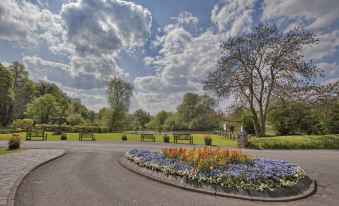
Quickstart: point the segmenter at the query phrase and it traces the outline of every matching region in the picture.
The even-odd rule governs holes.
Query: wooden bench
[[[179,139],[180,140],[189,140],[189,143],[192,144],[193,144],[193,136],[191,134],[183,133],[185,134],[176,133],[178,134],[173,134],[174,139],[174,143],[177,143]]]
[[[38,137],[42,138],[42,141],[47,140],[47,134],[44,133],[44,131],[30,131],[26,132],[26,140],[32,140],[32,137]]]
[[[154,134],[149,134],[143,133],[145,134],[141,134],[141,141],[145,141],[145,138],[147,140],[148,139],[152,141],[153,142],[155,142],[155,138]]]
[[[79,141],[82,141],[84,137],[85,138],[89,138],[93,140],[91,141],[95,141],[96,140],[95,137],[94,133],[90,133],[80,132],[79,135]]]

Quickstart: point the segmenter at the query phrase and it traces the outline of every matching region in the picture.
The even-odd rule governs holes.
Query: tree
[[[28,78],[29,72],[25,69],[24,65],[16,61],[8,67],[9,70],[12,74],[13,78],[13,82],[15,97],[14,106],[13,111],[15,118],[24,118],[24,114],[26,110],[26,107],[27,103],[31,101],[33,97],[33,82]]]
[[[317,40],[314,33],[305,31],[298,27],[295,28],[286,33],[279,32],[275,25],[261,24],[250,33],[235,38],[231,37],[221,45],[222,52],[217,64],[217,69],[209,74],[208,78],[204,83],[204,90],[211,91],[217,96],[223,98],[233,96],[240,105],[244,106],[250,110],[252,114],[256,136],[260,137],[265,135],[265,124],[272,100],[285,96],[291,98],[295,92],[299,92],[305,95],[307,90],[314,87],[313,81],[323,73],[320,69],[312,65],[312,62],[306,62],[303,57],[303,47],[315,44]]]
[[[56,102],[56,98],[52,95],[50,94],[46,94],[42,96],[34,99],[32,102],[27,105],[27,112],[32,119],[42,124],[47,124],[51,121],[50,120],[58,118],[63,116],[62,113],[60,105]]]
[[[0,65],[0,122],[2,126],[7,126],[12,120],[13,111],[14,103],[14,93],[12,77],[11,73],[1,64]]]
[[[164,111],[160,111],[160,112],[156,114],[153,120],[154,124],[152,125],[154,125],[154,129],[161,130],[163,129],[164,124],[166,120],[171,114],[171,113]]]
[[[131,84],[128,83],[119,78],[114,78],[109,82],[107,90],[108,100],[109,106],[110,104],[111,113],[109,121],[110,121],[109,126],[111,130],[117,130],[123,127],[123,125],[124,119],[129,109],[130,101],[130,97],[132,96],[132,92],[133,88],[132,88]]]
[[[70,125],[74,126],[77,125],[80,125],[84,123],[84,120],[82,116],[80,115],[82,114],[74,114],[70,115],[67,119],[67,121]]]
[[[186,129],[197,130],[201,130],[212,129],[218,126],[217,119],[217,115],[214,109],[216,105],[216,101],[212,98],[206,95],[200,95],[193,93],[187,93],[184,95],[183,102],[177,107],[177,120],[176,124],[181,126]]]
[[[136,127],[139,129],[143,130],[144,129],[146,124],[150,121],[151,118],[150,115],[146,112],[140,109],[134,112]]]

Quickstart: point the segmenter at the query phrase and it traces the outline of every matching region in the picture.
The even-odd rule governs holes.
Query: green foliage
[[[308,105],[300,103],[294,103],[286,104],[285,107],[273,110],[270,114],[270,119],[273,127],[276,131],[278,135],[299,134],[335,134],[339,133],[339,101],[337,97],[330,99],[322,100],[312,104]]]
[[[84,123],[84,120],[82,116],[80,115],[82,114],[74,114],[70,115],[67,119],[67,121],[71,126],[80,125]]]
[[[124,123],[126,116],[127,113],[129,109],[130,102],[130,98],[132,95],[132,89],[133,91],[132,85],[126,82],[119,78],[115,78],[113,79],[112,79],[107,88],[108,102],[109,103],[111,112],[109,120],[109,126],[112,130],[116,131],[125,127]]]
[[[8,69],[11,73],[13,77],[13,82],[15,97],[14,105],[13,109],[15,118],[23,118],[25,117],[26,105],[32,100],[34,92],[34,83],[28,78],[29,74],[27,70],[25,69],[24,65],[16,61],[8,67]]]
[[[11,74],[1,63],[0,66],[0,122],[1,126],[7,126],[11,122],[13,115],[14,101],[15,93],[14,95],[13,83],[13,79]]]
[[[127,141],[127,135],[125,134],[123,134],[121,138],[122,141]]]
[[[135,121],[136,129],[141,130],[145,129],[145,125],[149,122],[151,118],[149,114],[146,112],[140,109],[134,112]]]
[[[247,134],[255,134],[254,125],[253,123],[253,119],[249,117],[250,118],[247,118],[243,119],[243,126],[244,130],[246,133]]]
[[[50,123],[51,119],[61,117],[62,113],[60,105],[57,103],[56,98],[52,95],[50,94],[46,94],[42,96],[35,99],[30,103],[27,106],[27,112],[31,118],[39,123],[46,124],[46,123]]]
[[[339,149],[339,135],[298,135],[300,136],[294,135],[296,136],[285,136],[271,137],[255,138],[250,140],[249,145],[250,148],[263,149]]]
[[[36,124],[35,127],[38,130],[42,130],[50,132],[58,131],[69,132],[80,132],[82,131],[100,133],[106,133],[110,131],[109,128],[100,126],[79,126],[61,125],[56,125],[40,124]]]
[[[186,93],[183,100],[182,104],[179,105],[177,109],[177,118],[175,118],[175,125],[181,125],[182,129],[197,130],[210,130],[218,127],[219,122],[218,121],[218,116],[214,109],[216,105],[216,101],[212,98],[206,95],[199,96],[198,94],[190,93]]]
[[[62,133],[60,137],[60,140],[67,140],[67,134],[66,133]]]

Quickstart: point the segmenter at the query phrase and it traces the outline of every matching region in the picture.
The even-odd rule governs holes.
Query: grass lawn
[[[251,139],[249,146],[250,148],[261,149],[339,149],[339,134],[335,134],[333,135],[303,135],[281,136],[271,137],[255,138]]]
[[[237,144],[236,140],[226,138],[221,136],[215,135],[211,135],[212,139],[212,144],[214,145],[230,147],[235,147],[238,145]],[[97,140],[106,140],[117,141],[121,141],[121,139],[122,133],[95,133],[96,139]],[[194,144],[204,144],[204,135],[202,134],[193,134],[194,142]],[[126,134],[128,138],[128,141],[140,141],[140,135],[136,134]],[[78,133],[67,133],[67,140],[79,140],[79,138]],[[60,140],[60,135],[53,135],[52,132],[47,132],[48,136],[47,140]],[[3,139],[9,139],[11,136],[11,134],[0,134],[0,140]],[[156,142],[163,142],[163,140],[162,135],[156,135]],[[25,140],[25,134],[23,131],[20,135],[21,140]],[[170,142],[173,142],[173,137],[174,136],[170,135]],[[183,143],[189,141],[182,141]]]
[[[21,148],[14,150],[9,150],[6,148],[0,148],[0,155],[11,153],[16,152],[27,150],[28,149]]]

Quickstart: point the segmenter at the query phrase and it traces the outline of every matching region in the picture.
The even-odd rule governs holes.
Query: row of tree
[[[120,79],[113,79],[108,87],[108,92],[110,108],[102,108],[98,113],[98,119],[101,124],[105,125],[114,130],[201,130],[212,130],[218,128],[222,122],[223,116],[215,110],[216,105],[216,101],[212,98],[206,95],[200,95],[193,93],[186,93],[181,104],[178,107],[176,112],[171,112],[161,111],[153,116],[141,109],[137,110],[132,114],[128,114],[129,99],[132,94],[132,86]],[[122,90],[119,92],[116,90]]]
[[[29,73],[22,64],[18,62],[15,62],[7,67],[0,64],[0,93],[1,97],[0,102],[0,124],[4,127],[10,125],[12,121],[18,119],[31,118],[37,123],[43,124],[68,123],[73,125],[87,122],[89,125],[95,121],[95,112],[89,110],[83,105],[79,99],[70,97],[66,94],[55,84],[42,81],[37,83],[29,79]]]

